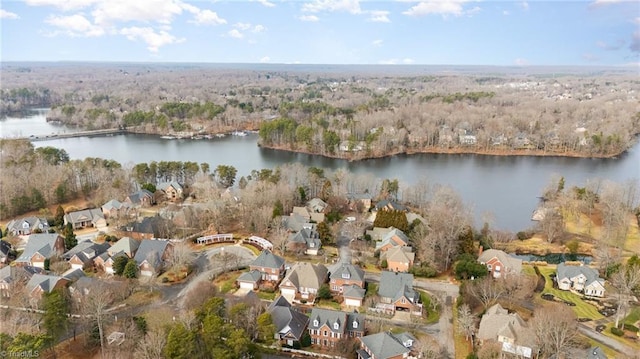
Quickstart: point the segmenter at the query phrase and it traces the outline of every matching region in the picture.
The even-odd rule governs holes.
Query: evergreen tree
[[[275,218],[283,215],[284,211],[283,205],[279,198],[277,199],[274,205],[274,207],[272,213],[272,218]]]
[[[197,337],[195,332],[187,329],[181,322],[173,326],[169,332],[164,349],[165,356],[170,359],[190,359],[195,357],[196,355]]]
[[[67,224],[64,228],[63,232],[65,248],[67,251],[76,246],[77,244],[77,240],[76,236],[73,231],[73,227],[71,223],[67,223]]]
[[[129,278],[136,278],[137,276],[137,264],[135,260],[131,259],[129,259],[126,264],[122,273],[124,277]]]
[[[69,303],[62,289],[57,289],[45,294],[43,300],[43,326],[47,334],[52,340],[51,345],[55,345],[58,339],[62,337],[66,332],[69,321],[68,315],[69,311]]]
[[[331,228],[326,222],[320,222],[316,227],[319,237],[324,245],[328,244],[333,243],[333,236]]]
[[[56,210],[55,217],[53,225],[60,228],[64,225],[64,220],[65,212],[62,206],[59,205]]]
[[[269,343],[273,341],[275,333],[275,326],[273,322],[271,314],[269,312],[265,312],[258,316],[257,321],[257,328],[259,335],[259,339],[264,342]]]
[[[116,257],[113,262],[113,269],[115,274],[119,276],[122,276],[129,261],[129,260],[130,259],[123,255],[119,255],[121,256]]]

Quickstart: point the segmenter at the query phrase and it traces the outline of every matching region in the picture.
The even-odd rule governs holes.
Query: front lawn
[[[226,294],[233,290],[238,277],[240,276],[242,272],[233,272],[229,273],[225,273],[217,277],[214,281],[214,285],[219,289],[221,293]]]
[[[441,305],[438,305],[436,310],[433,310],[431,303],[432,300],[430,295],[426,292],[420,290],[420,295],[423,305],[423,309],[426,313],[426,319],[425,317],[427,323],[435,323],[439,321]]]
[[[635,324],[639,319],[640,321],[640,307],[633,307],[631,311],[624,320],[624,323],[635,325]]]
[[[545,278],[545,287],[543,293],[549,293],[562,300],[574,303],[577,305],[571,307],[579,318],[590,318],[594,320],[604,318],[604,316],[598,312],[596,307],[583,301],[580,296],[569,291],[560,290],[553,287],[553,281],[551,277],[551,274],[555,273],[555,266],[542,266],[538,267],[541,273]],[[529,266],[524,266],[532,269],[525,270],[525,272],[533,272],[533,268]]]

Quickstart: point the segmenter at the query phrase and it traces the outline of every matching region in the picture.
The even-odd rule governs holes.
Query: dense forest
[[[614,156],[629,148],[640,131],[640,111],[636,90],[640,82],[633,73],[617,69],[593,72],[557,73],[550,69],[512,71],[497,75],[497,69],[472,71],[438,71],[425,75],[421,68],[377,72],[375,67],[350,73],[343,68],[323,71],[291,67],[231,68],[190,65],[97,65],[70,66],[64,65],[3,66],[3,88],[0,94],[0,112],[21,111],[31,106],[51,106],[49,119],[86,129],[125,127],[133,131],[160,134],[211,134],[247,129],[260,130],[260,142],[262,146],[354,159],[417,152],[461,152],[579,156]]]

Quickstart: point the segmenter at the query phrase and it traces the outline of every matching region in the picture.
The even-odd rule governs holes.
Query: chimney
[[[481,245],[480,244],[478,252],[478,256],[480,256],[483,252],[483,246]]]

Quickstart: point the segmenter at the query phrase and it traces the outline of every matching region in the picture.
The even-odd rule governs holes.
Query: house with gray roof
[[[318,289],[327,281],[328,269],[322,264],[314,264],[306,262],[298,262],[288,272],[280,285],[281,295],[291,302],[297,301],[314,302]]]
[[[310,317],[308,328],[312,344],[322,348],[332,348],[338,345],[339,341],[345,338],[359,338],[364,336],[365,332],[365,316],[355,312],[347,313],[347,312],[318,308],[313,308]]]
[[[63,288],[69,281],[69,280],[60,276],[53,275],[37,274],[33,274],[29,281],[27,283],[25,288],[28,295],[34,299],[41,299],[45,293],[50,293],[54,290],[59,288]]]
[[[0,269],[0,297],[7,298],[12,296],[17,289],[15,288],[20,288],[27,283],[34,274],[44,274],[44,269],[26,265],[28,266],[5,266]]]
[[[322,244],[318,232],[314,229],[304,228],[296,233],[291,234],[288,239],[287,244],[288,250],[296,252],[303,252],[309,255],[318,255],[318,252]]]
[[[379,333],[365,336],[359,339],[361,348],[357,352],[357,359],[402,359],[408,357],[416,340],[412,335],[407,332],[396,334],[389,332],[381,332]]]
[[[94,258],[107,251],[110,246],[108,243],[103,243],[99,244],[91,241],[82,241],[65,253],[63,254],[62,258],[68,261],[73,269],[82,269],[93,265]]]
[[[125,200],[125,202],[134,206],[138,206],[147,207],[155,204],[154,194],[149,191],[145,189],[141,189],[129,195]]]
[[[328,206],[326,202],[319,198],[313,198],[307,202],[307,207],[311,212],[320,213],[324,213],[324,212]]]
[[[4,240],[0,240],[0,266],[3,265],[8,264],[10,255],[12,255],[12,247],[10,243]]]
[[[363,289],[365,284],[364,272],[361,268],[349,263],[343,263],[335,268],[329,277],[330,290],[335,293],[342,293],[345,286],[355,285]]]
[[[372,202],[372,194],[364,192],[366,193],[346,193],[346,197],[349,203],[349,209],[353,211],[367,212],[371,208]]]
[[[408,272],[413,265],[415,257],[411,247],[401,246],[397,246],[389,249],[381,254],[380,259],[387,261],[387,269],[391,271],[400,272]]]
[[[496,341],[502,344],[502,351],[508,353],[514,354],[526,358],[531,358],[533,350],[529,345],[529,340],[532,334],[526,322],[516,313],[510,313],[499,304],[496,304],[488,309],[481,319],[477,335],[477,338],[482,342],[488,340]]]
[[[254,290],[258,289],[260,283],[262,279],[262,273],[258,270],[250,270],[250,271],[242,273],[237,279],[238,286],[242,289]]]
[[[278,282],[285,276],[285,259],[274,254],[269,250],[265,249],[253,260],[249,266],[250,270],[258,270],[261,274],[261,280],[267,281]]]
[[[110,256],[114,256],[116,254],[121,252],[125,254],[127,257],[132,258],[134,257],[136,252],[140,245],[140,241],[126,236],[121,238],[113,245],[106,250]]]
[[[87,209],[78,211],[68,212],[64,217],[64,224],[72,223],[73,229],[79,229],[91,227],[102,228],[107,226],[106,220],[101,210],[96,208],[91,209]]]
[[[387,312],[393,313],[397,310],[409,311],[413,314],[422,314],[422,305],[419,292],[413,289],[413,275],[409,273],[391,272],[382,270],[378,290],[378,294],[380,301],[376,307]]]
[[[184,193],[184,189],[182,185],[174,181],[170,182],[165,182],[158,184],[157,189],[163,192],[167,200],[172,201],[182,200]]]
[[[365,297],[366,291],[365,289],[356,285],[343,286],[342,296],[344,300],[343,304],[349,307],[362,307],[363,303]]]
[[[61,256],[64,252],[64,241],[63,237],[56,233],[43,233],[39,234],[32,234],[28,237],[28,241],[23,252],[14,262],[18,265],[28,265],[41,268],[44,268],[45,260],[50,259],[57,256]]]
[[[384,235],[381,241],[376,242],[376,246],[375,250],[382,252],[389,250],[391,248],[399,246],[402,247],[409,246],[409,239],[407,235],[401,230],[396,228],[390,227],[388,232]]]
[[[122,202],[115,199],[112,199],[102,205],[101,209],[105,218],[117,218],[121,216],[127,215],[131,207],[130,203]]]
[[[599,297],[603,297],[605,293],[604,279],[600,278],[598,272],[594,269],[584,265],[568,265],[565,263],[559,263],[556,269],[556,281],[560,290],[572,290],[581,292],[588,296]]]
[[[283,296],[279,296],[275,301],[270,304],[267,310],[271,315],[273,323],[275,327],[275,339],[278,339],[281,343],[289,346],[293,346],[301,341],[303,335],[307,328],[309,321],[309,317],[302,313],[294,309],[291,305]]]
[[[509,255],[503,251],[494,249],[489,249],[481,252],[478,258],[478,262],[487,266],[488,273],[494,278],[508,277],[511,274],[519,274],[522,270],[522,260]]]
[[[29,235],[37,231],[42,233],[46,233],[50,228],[48,222],[45,218],[41,218],[33,216],[12,220],[7,224],[7,228],[8,232],[15,236],[24,236]]]
[[[298,214],[292,213],[291,215],[282,217],[282,224],[285,228],[291,232],[299,232],[304,228],[311,229],[315,229],[317,224],[310,223],[308,218],[305,217]]]
[[[158,274],[163,268],[166,260],[171,252],[172,247],[171,242],[163,240],[142,240],[134,258],[140,271],[140,275],[149,277]]]

